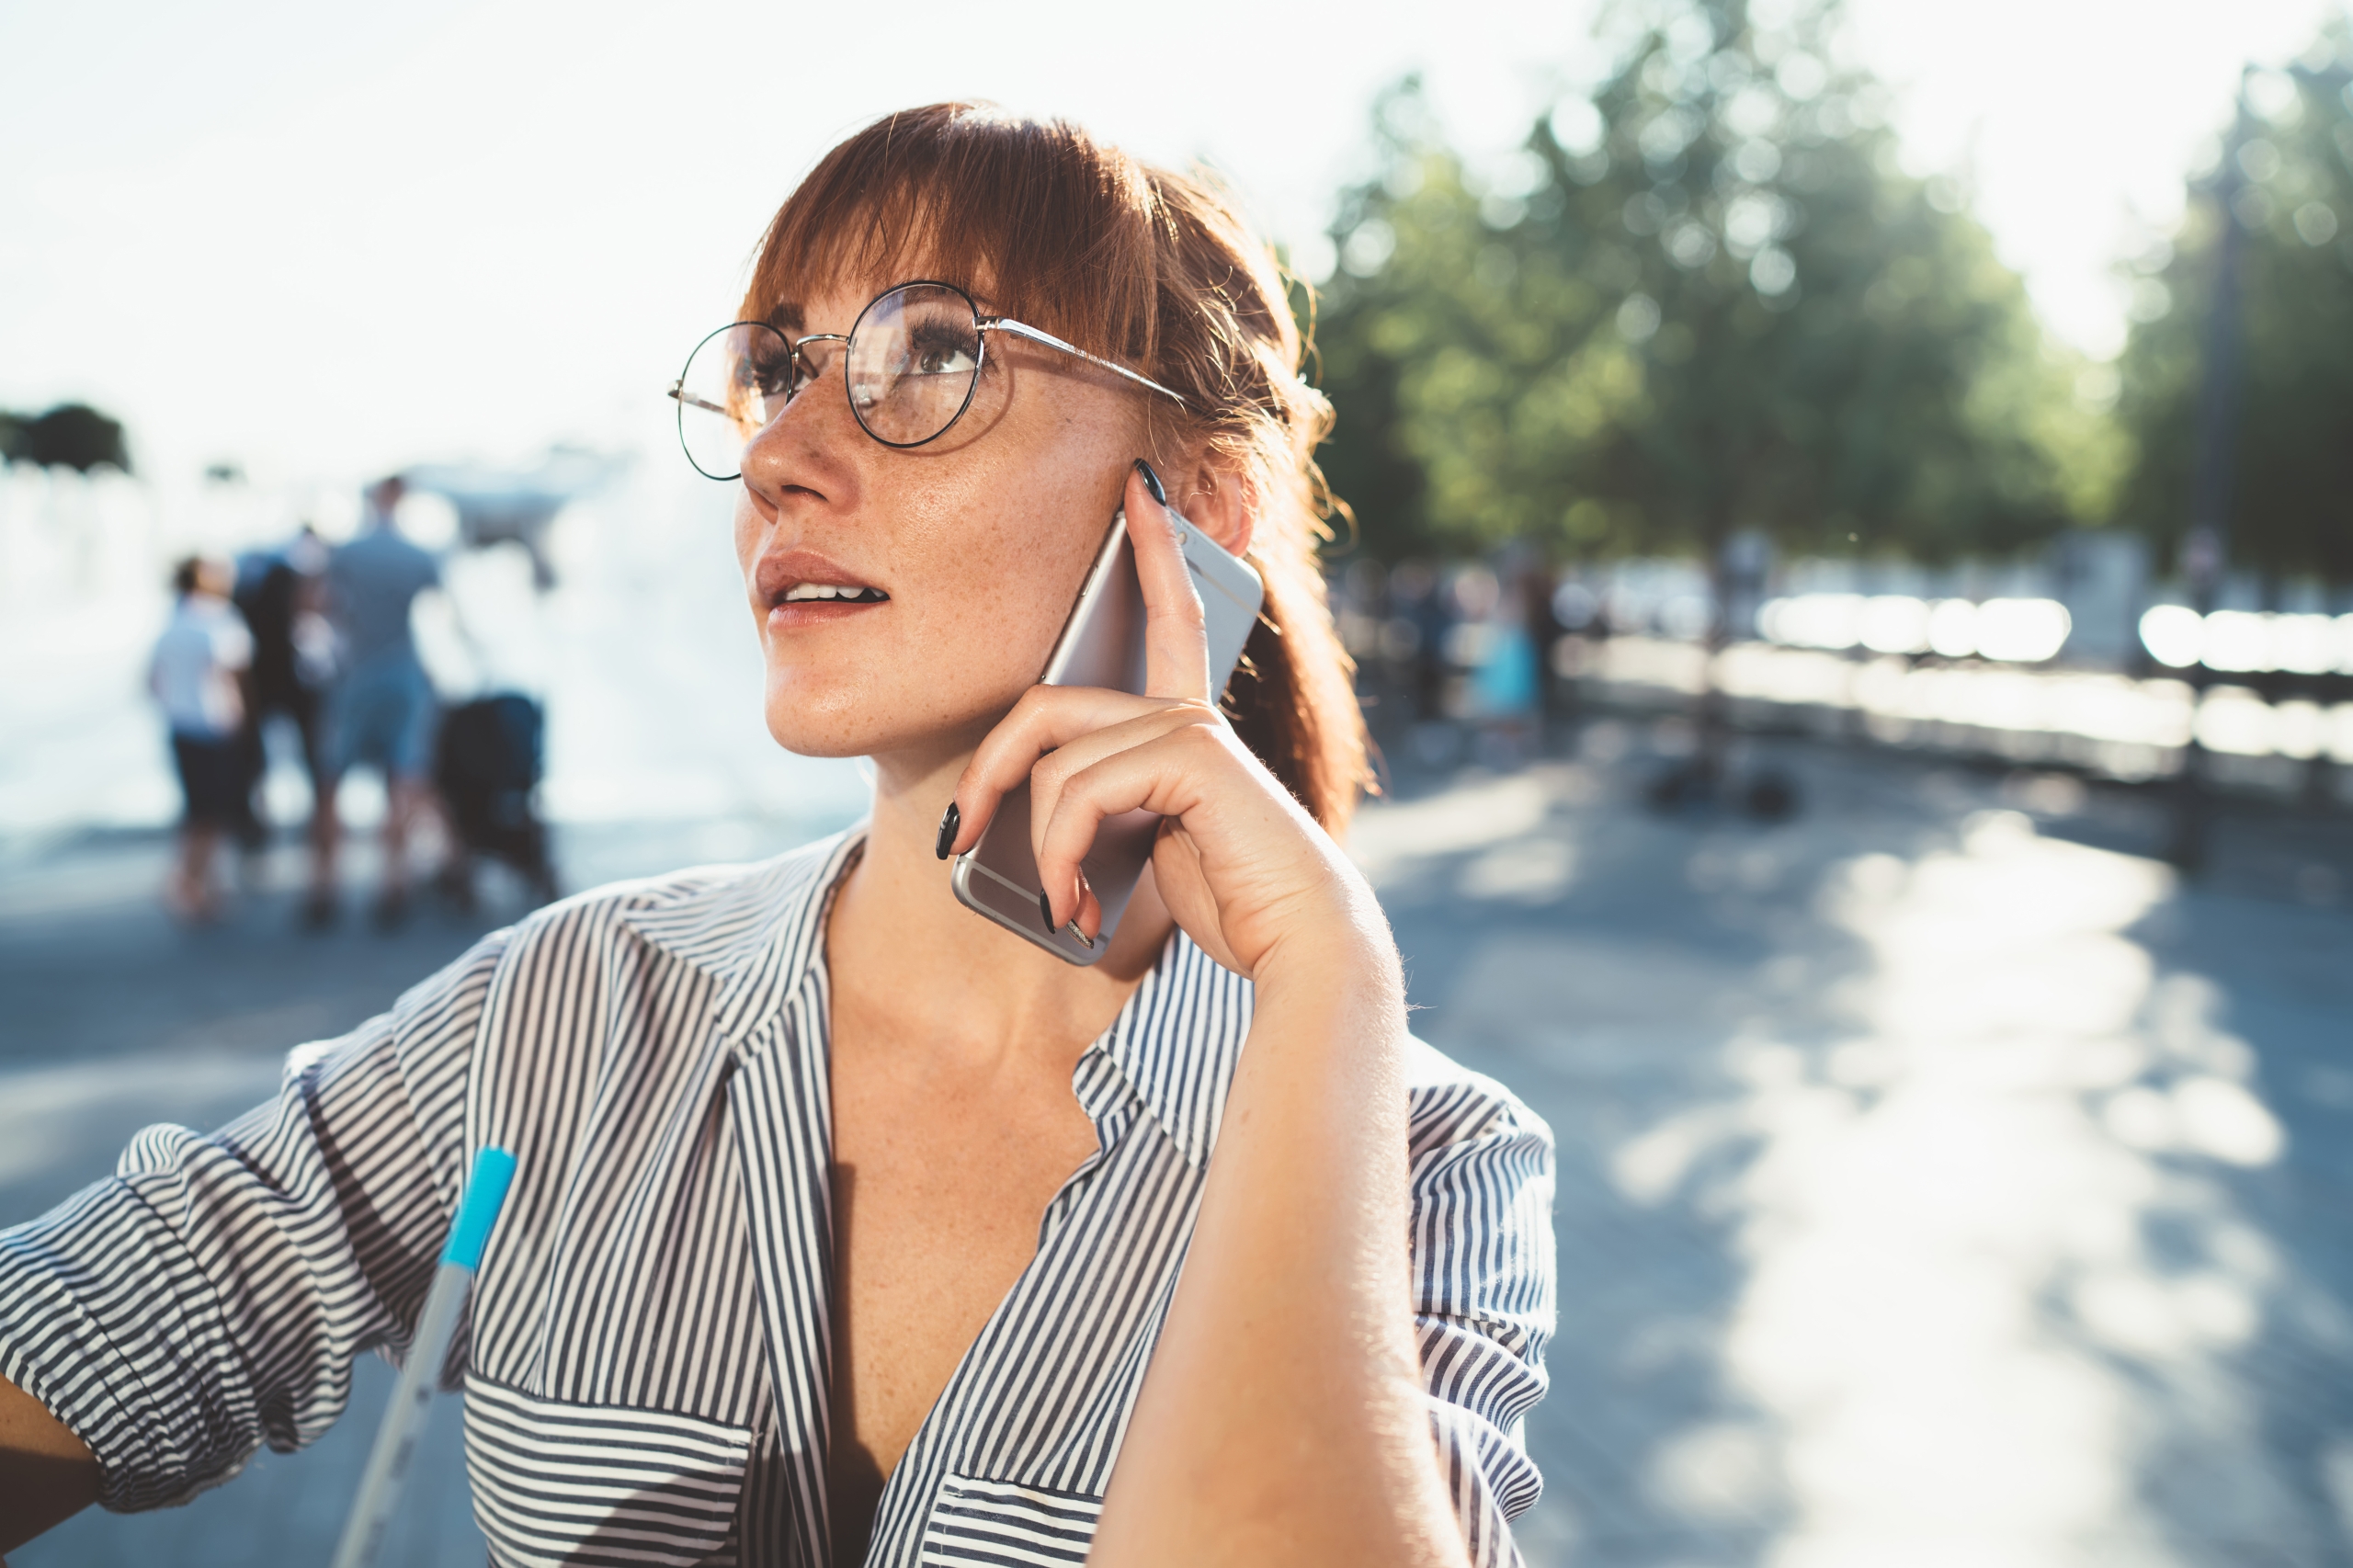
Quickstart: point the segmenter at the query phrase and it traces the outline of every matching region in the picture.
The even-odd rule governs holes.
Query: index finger
[[[1156,475],[1139,459],[1128,481],[1125,511],[1146,614],[1146,697],[1210,702],[1209,656],[1203,605],[1182,550],[1181,531],[1190,527],[1154,493],[1160,490]]]

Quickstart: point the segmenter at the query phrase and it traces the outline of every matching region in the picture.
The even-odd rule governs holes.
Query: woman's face
[[[1067,356],[995,332],[986,336],[983,373],[967,411],[946,434],[926,446],[895,450],[869,437],[853,417],[843,385],[840,352],[746,450],[735,518],[735,543],[765,654],[767,725],[784,748],[810,756],[870,756],[934,768],[969,752],[1039,675],[1139,455],[1143,422],[1139,392]],[[777,322],[790,336],[848,332],[863,306],[897,278],[841,284],[816,297],[790,302]],[[809,584],[880,591],[881,603],[789,597]]]

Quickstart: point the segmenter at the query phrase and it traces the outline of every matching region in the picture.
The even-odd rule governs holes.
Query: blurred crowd
[[[173,912],[192,923],[220,919],[227,898],[219,864],[228,846],[256,854],[271,837],[263,795],[272,731],[298,750],[310,788],[308,891],[298,914],[303,929],[324,931],[341,920],[339,788],[355,767],[379,774],[384,788],[380,881],[368,907],[374,926],[390,931],[410,917],[413,861],[421,839],[440,846],[431,886],[460,908],[472,905],[475,856],[491,854],[514,865],[539,901],[554,896],[554,878],[532,792],[541,775],[540,704],[508,692],[443,707],[411,629],[415,601],[442,583],[436,556],[403,535],[396,517],[406,485],[395,475],[370,486],[358,535],[331,548],[306,521],[290,540],[223,560],[190,555],[173,570],[174,610],[150,657],[149,686],[164,715],[184,803],[178,854],[165,893]]]

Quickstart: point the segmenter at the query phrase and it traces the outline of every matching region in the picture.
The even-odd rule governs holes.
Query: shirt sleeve
[[[207,1137],[173,1125],[145,1129],[121,1155],[117,1172],[35,1221],[0,1233],[0,1373],[43,1403],[93,1450],[102,1472],[101,1504],[120,1512],[174,1505],[233,1476],[262,1444],[290,1452],[321,1436],[347,1403],[352,1360],[369,1348],[404,1349],[428,1288],[462,1177],[465,1083],[503,932],[404,996],[392,1009],[336,1041],[298,1049],[289,1059],[278,1097]]]
[[[1508,1525],[1541,1494],[1541,1476],[1525,1450],[1521,1423],[1548,1386],[1542,1358],[1555,1322],[1555,1261],[1552,1218],[1554,1159],[1552,1135],[1543,1121],[1498,1085],[1455,1068],[1453,1081],[1415,1087],[1412,1129],[1411,1205],[1416,1335],[1426,1392],[1444,1479],[1478,1568],[1517,1568],[1521,1561]]]

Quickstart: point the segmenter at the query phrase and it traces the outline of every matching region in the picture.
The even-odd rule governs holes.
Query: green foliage
[[[1559,108],[1501,170],[1476,176],[1441,143],[1410,80],[1379,106],[1380,176],[1347,194],[1334,233],[1343,264],[1327,290],[1318,335],[1340,421],[1325,466],[1336,492],[1354,502],[1373,553],[1476,549],[1516,537],[1572,555],[1711,549],[1737,528],[1761,528],[1792,548],[1889,550],[1934,558],[2026,544],[2103,506],[2098,421],[2073,403],[2074,367],[2047,351],[2020,287],[1951,190],[1901,175],[1876,83],[1827,67],[1829,11],[1809,11],[1779,31],[1750,26],[1745,0],[1674,0],[1592,100]]]
[[[2256,115],[2222,155],[2234,158],[2242,179],[2234,215],[2244,235],[2236,324],[2241,341],[2228,530],[2233,562],[2279,577],[2312,574],[2340,584],[2353,582],[2353,91],[2346,66],[2353,63],[2353,33],[2339,20],[2308,56],[2306,68],[2280,82],[2268,116]],[[2190,526],[2195,435],[2207,360],[2226,185],[2220,167],[2195,186],[2182,230],[2135,267],[2135,326],[2122,361],[2124,394],[2118,409],[2133,448],[2120,515],[2171,551]]]

